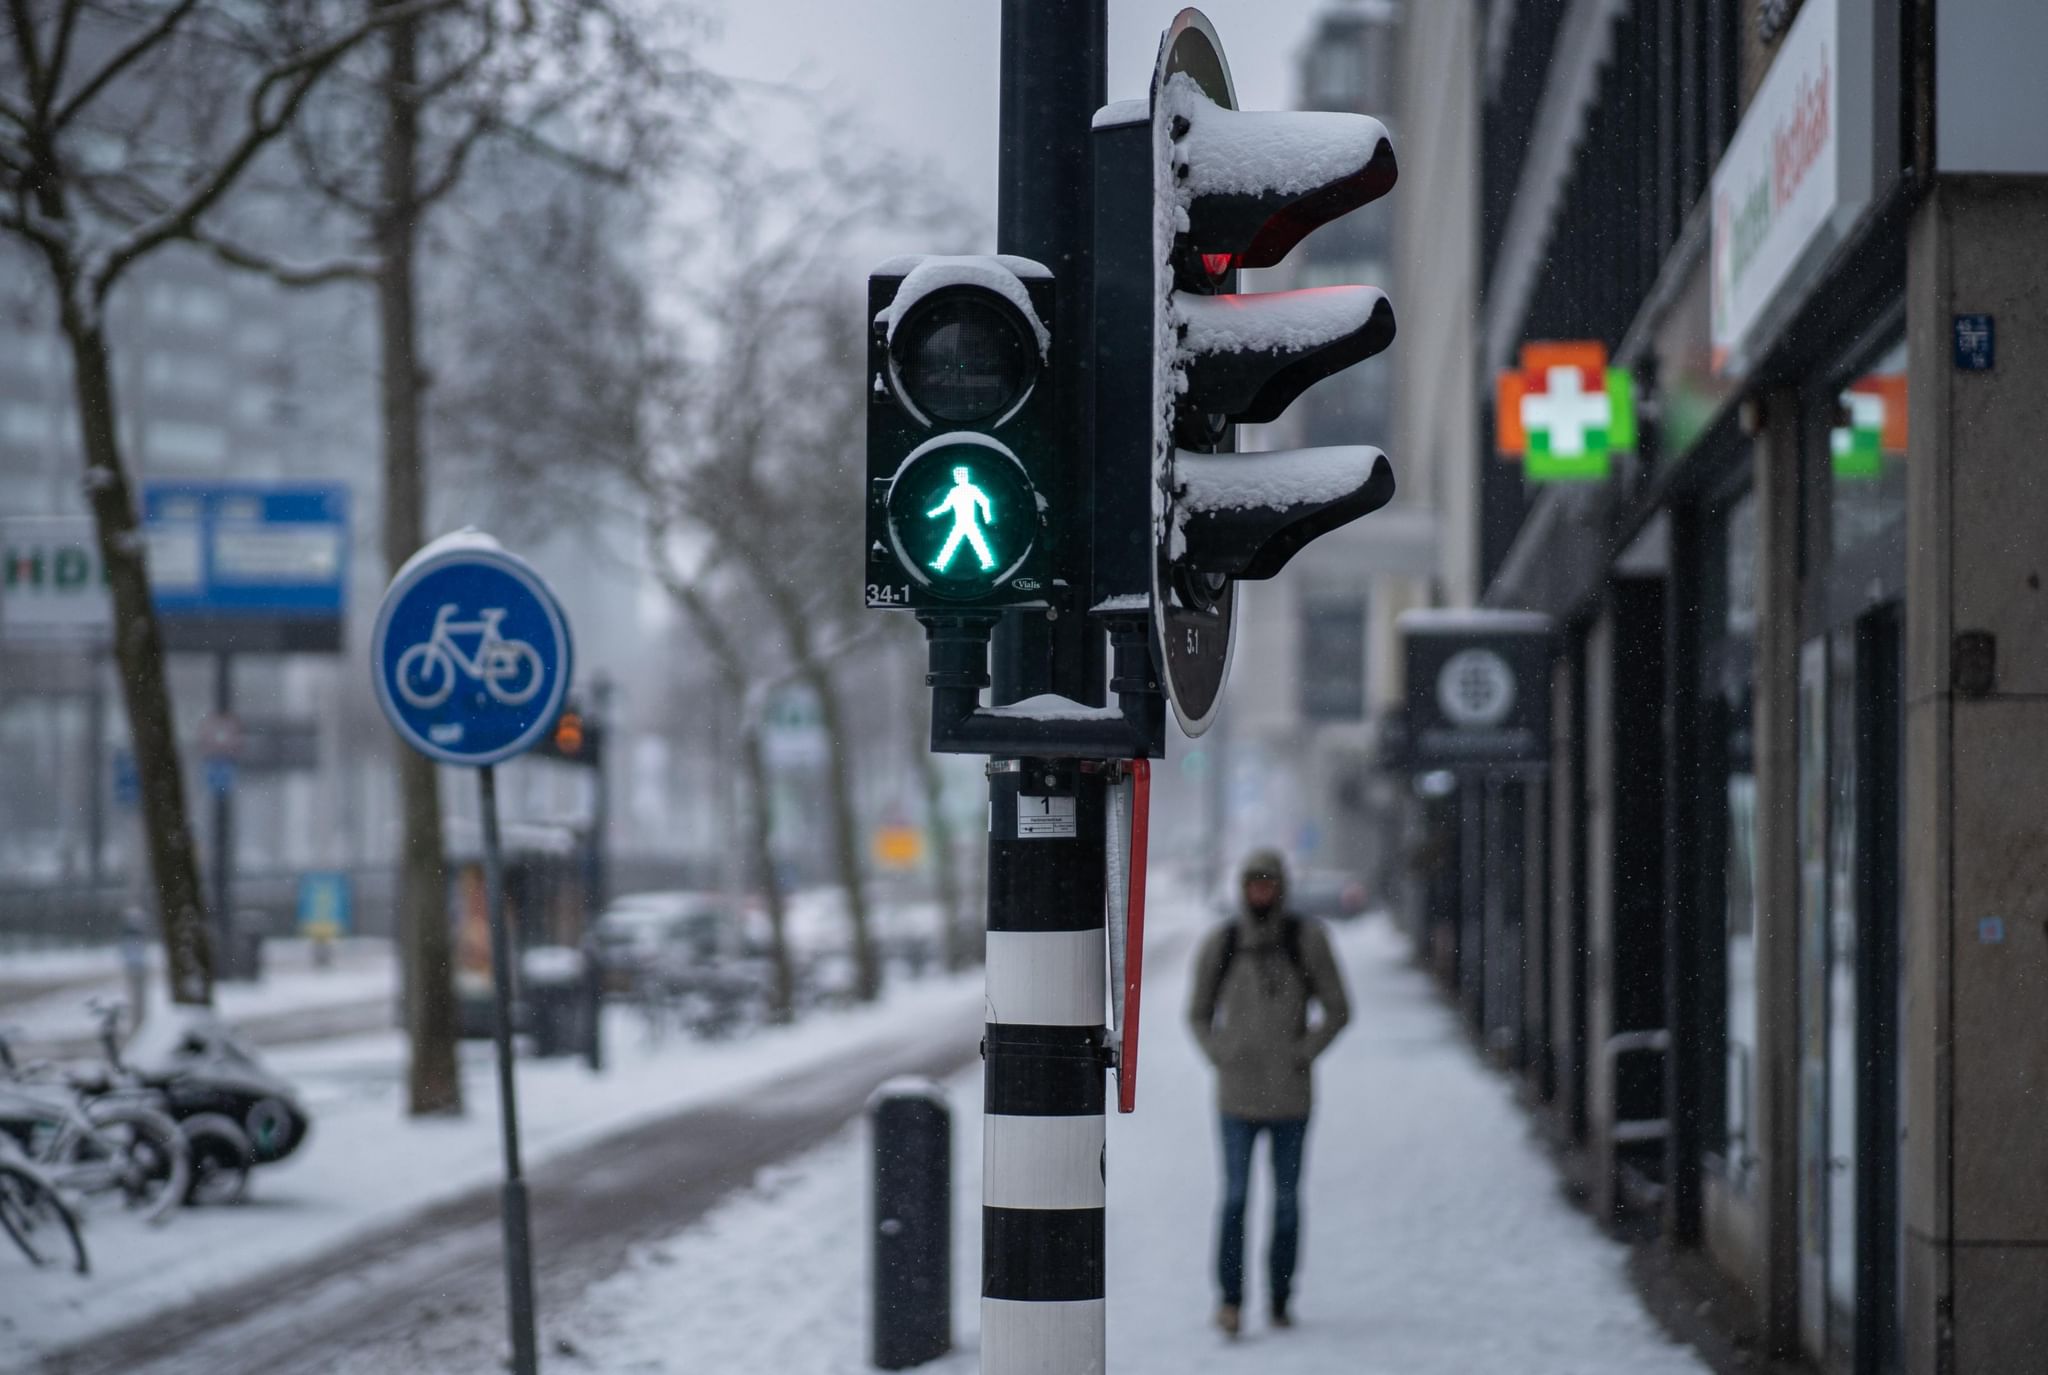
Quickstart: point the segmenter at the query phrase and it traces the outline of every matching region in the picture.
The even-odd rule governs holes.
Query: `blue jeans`
[[[1269,1297],[1273,1307],[1284,1307],[1290,1295],[1299,1242],[1299,1187],[1308,1119],[1261,1121],[1224,1116],[1220,1119],[1225,1183],[1220,1230],[1218,1277],[1224,1304],[1242,1306],[1244,1285],[1245,1214],[1254,1145],[1261,1131],[1269,1134],[1274,1183],[1274,1223],[1269,1256]]]

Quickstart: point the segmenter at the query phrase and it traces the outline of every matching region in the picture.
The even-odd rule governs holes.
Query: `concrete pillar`
[[[1800,641],[1800,447],[1798,395],[1789,390],[1756,396],[1765,423],[1754,447],[1758,532],[1757,569],[1758,601],[1753,738],[1756,785],[1756,996],[1757,1016],[1755,1149],[1758,1157],[1756,1223],[1759,1270],[1754,1278],[1760,1320],[1773,1355],[1793,1355],[1798,1349],[1798,955],[1797,704]]]
[[[2048,292],[2039,265],[2048,234],[2048,179],[1939,179],[1916,212],[1909,246],[1908,301],[1910,429],[1904,829],[1905,1294],[1907,1369],[1915,1375],[1959,1375],[2048,1368],[2048,1014],[2048,542],[2048,477],[2041,456],[2048,415]],[[1988,314],[1995,319],[1996,367],[1980,373],[1956,369],[1951,330],[1956,314]]]

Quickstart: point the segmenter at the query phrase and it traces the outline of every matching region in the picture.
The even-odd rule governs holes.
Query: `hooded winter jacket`
[[[1198,1042],[1217,1072],[1217,1106],[1223,1115],[1254,1120],[1306,1119],[1312,1106],[1311,1064],[1349,1022],[1349,999],[1324,926],[1319,921],[1298,917],[1299,966],[1281,945],[1282,912],[1277,910],[1262,918],[1244,913],[1234,920],[1238,934],[1235,955],[1218,979],[1228,922],[1212,930],[1197,953],[1188,1015]],[[1313,1026],[1308,1019],[1310,1002],[1320,1010]]]

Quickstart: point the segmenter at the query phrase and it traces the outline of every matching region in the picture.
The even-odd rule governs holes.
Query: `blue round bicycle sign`
[[[549,587],[530,566],[485,536],[466,532],[431,543],[401,569],[380,605],[371,645],[373,683],[379,704],[401,737],[419,752],[444,763],[478,766],[498,763],[534,746],[558,718],[572,676],[572,645],[567,621]]]

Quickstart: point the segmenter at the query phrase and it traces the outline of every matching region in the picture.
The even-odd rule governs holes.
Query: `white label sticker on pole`
[[[1017,839],[1075,838],[1077,834],[1076,799],[1072,796],[1041,796],[1019,795],[1017,802]]]

